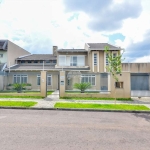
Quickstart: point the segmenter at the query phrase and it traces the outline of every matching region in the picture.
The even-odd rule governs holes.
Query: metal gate
[[[131,96],[136,96],[141,97],[146,96],[150,96],[149,85],[149,81],[150,83],[149,78],[149,74],[145,73],[133,73],[135,74],[131,74]]]

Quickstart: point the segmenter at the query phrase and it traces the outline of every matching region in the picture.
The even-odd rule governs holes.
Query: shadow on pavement
[[[137,117],[143,118],[147,121],[150,122],[150,114],[148,113],[134,113],[133,115]]]

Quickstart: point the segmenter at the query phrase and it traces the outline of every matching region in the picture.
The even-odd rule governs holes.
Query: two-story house
[[[108,46],[111,53],[113,57],[121,53],[122,48],[106,43],[85,43],[84,49],[60,49],[59,50],[57,46],[53,46],[53,54],[29,54],[31,55],[17,57],[15,60],[16,64],[13,66],[6,69],[8,73],[6,85],[14,83],[30,83],[32,86],[32,90],[40,90],[41,79],[40,74],[42,70],[47,71],[47,89],[52,90],[61,89],[62,85],[61,82],[64,82],[64,88],[63,86],[64,91],[72,91],[77,90],[73,88],[74,83],[81,82],[90,82],[92,86],[90,90],[100,93],[94,96],[103,97],[114,97],[115,89],[117,89],[117,97],[131,97],[132,95],[136,96],[135,92],[140,91],[147,91],[150,95],[150,80],[149,76],[150,70],[150,63],[142,64],[137,64],[122,63],[122,73],[118,76],[120,81],[116,83],[111,74],[107,72],[106,67],[108,64],[108,60],[107,56],[105,52],[105,46]],[[141,86],[139,78],[144,85],[145,86]],[[61,73],[61,72],[63,72],[63,77]],[[136,85],[134,84],[136,79]],[[139,88],[137,90],[137,84]]]

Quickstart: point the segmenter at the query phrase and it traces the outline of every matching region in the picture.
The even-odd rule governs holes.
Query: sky
[[[84,48],[84,43],[109,43],[113,45],[119,46],[125,49],[123,57],[125,58],[124,62],[150,62],[150,0],[82,0],[0,0],[0,39],[7,39],[22,47],[30,52],[34,54],[48,54],[52,53],[52,46],[58,46],[58,48]]]

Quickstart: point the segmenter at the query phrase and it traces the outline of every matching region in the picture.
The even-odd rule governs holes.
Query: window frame
[[[20,84],[24,83],[28,83],[28,76],[27,74],[14,74],[13,77],[13,83],[21,83]],[[26,77],[26,80],[27,82],[22,82],[22,76],[23,78]],[[17,81],[17,78],[21,78],[19,80],[19,82],[16,82],[15,81],[15,77],[16,79],[16,81]]]
[[[89,80],[88,81],[91,85],[92,86],[96,86],[96,75],[91,75],[93,74],[90,75],[85,74],[81,75],[81,81],[80,81],[82,84],[82,78],[85,77]],[[92,84],[93,80],[92,80],[94,77],[94,84]],[[84,78],[84,80],[85,80],[85,79]]]
[[[47,76],[47,86],[52,86],[52,80],[52,76],[53,75],[49,74]],[[48,83],[48,78],[51,78],[51,81],[50,82],[51,84],[49,84]]]
[[[41,84],[41,80],[40,82],[41,78],[41,75],[38,74],[37,77],[37,85],[40,86]],[[40,79],[39,82],[40,81],[38,85],[38,78]]]
[[[94,65],[95,67],[97,64],[97,53],[94,53],[93,57]]]
[[[120,81],[116,82],[115,83],[115,88],[119,89],[123,89],[124,87],[124,82]]]

